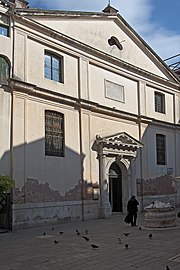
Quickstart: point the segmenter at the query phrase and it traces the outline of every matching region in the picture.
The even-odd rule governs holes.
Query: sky
[[[119,13],[131,26],[149,45],[162,59],[165,59],[180,53],[180,17],[179,13],[180,7],[180,0],[111,0],[110,1],[111,6],[115,7],[119,12]],[[29,6],[34,8],[53,9],[77,11],[91,11],[100,12],[106,7],[110,0],[26,0],[29,2]]]

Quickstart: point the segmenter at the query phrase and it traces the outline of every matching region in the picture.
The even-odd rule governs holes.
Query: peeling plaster
[[[30,203],[49,202],[70,201],[75,201],[80,200],[82,199],[82,195],[81,181],[78,182],[76,186],[65,193],[66,194],[61,196],[60,191],[51,189],[49,184],[48,182],[44,183],[39,183],[38,180],[34,179],[26,179],[28,180],[24,183],[26,184],[20,188],[15,187],[13,191],[13,203],[17,204],[26,203]],[[92,183],[88,183],[87,181],[84,181],[83,186],[83,198],[85,200],[91,200],[92,198]]]
[[[139,179],[137,179],[137,190],[138,196],[144,195],[143,196],[153,195],[157,195],[172,194],[176,193],[176,189],[174,183],[174,178],[171,176],[167,174],[156,178],[150,179],[152,178],[147,179],[143,179],[142,181],[143,189],[141,194],[141,180]]]

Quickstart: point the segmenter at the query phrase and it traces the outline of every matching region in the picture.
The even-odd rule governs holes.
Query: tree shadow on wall
[[[41,139],[27,144],[23,144],[13,148],[13,152],[7,151],[0,160],[0,174],[7,175],[11,175],[11,154],[13,162],[12,164],[13,176],[16,184],[13,190],[13,203],[19,204],[22,203],[56,202],[65,201],[79,201],[83,199],[87,200],[92,199],[92,183],[81,179],[81,170],[84,170],[83,165],[85,155],[80,156],[80,154],[65,146],[65,152],[64,157],[46,156],[45,153],[45,139]]]

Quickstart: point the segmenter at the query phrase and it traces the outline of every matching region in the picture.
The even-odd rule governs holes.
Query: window
[[[45,111],[45,155],[50,156],[56,156],[63,157],[64,155],[64,115],[60,113],[52,111]]]
[[[158,92],[155,92],[155,111],[161,113],[165,113],[165,95]]]
[[[156,134],[156,145],[157,161],[157,165],[165,165],[166,163],[166,140],[165,135],[160,134]]]
[[[7,84],[8,82],[8,81],[10,74],[10,66],[9,62],[5,57],[0,55],[0,84]]]
[[[9,36],[9,17],[1,13],[0,14],[0,35],[7,36]]]
[[[55,81],[63,83],[63,58],[45,51],[44,62],[44,74],[45,78]]]

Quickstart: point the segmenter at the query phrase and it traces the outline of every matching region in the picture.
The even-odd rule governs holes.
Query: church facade
[[[108,217],[114,213],[125,212],[128,199],[132,194],[137,196],[141,210],[151,202],[157,200],[168,202],[175,206],[180,205],[180,87],[178,76],[170,70],[160,58],[128,24],[113,7],[108,6],[101,12],[87,12],[48,10],[26,8],[27,1],[18,1],[19,7],[8,1],[1,1],[0,8],[0,169],[0,175],[10,175],[15,181],[15,186],[9,195],[11,201],[6,222],[11,229],[47,224]]]

